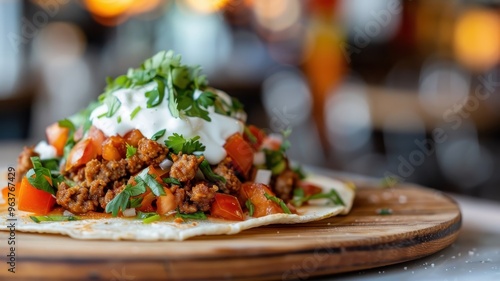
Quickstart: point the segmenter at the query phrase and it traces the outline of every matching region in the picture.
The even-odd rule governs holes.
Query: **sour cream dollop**
[[[236,133],[242,133],[244,124],[242,122],[234,118],[216,113],[212,106],[207,109],[211,122],[207,121],[201,118],[195,117],[181,116],[177,118],[172,115],[168,107],[169,102],[167,96],[160,105],[150,108],[146,108],[147,100],[145,93],[156,88],[156,83],[150,83],[144,86],[128,89],[119,89],[111,93],[121,102],[121,106],[112,117],[99,117],[108,111],[107,105],[103,104],[94,109],[90,116],[93,126],[99,129],[107,136],[119,135],[123,136],[128,132],[134,129],[138,129],[145,137],[150,138],[159,131],[165,129],[166,131],[163,137],[160,138],[156,141],[163,144],[166,139],[176,133],[184,136],[186,139],[198,136],[200,137],[200,141],[206,148],[203,154],[210,164],[217,164],[227,156],[224,147],[227,138]],[[230,98],[224,92],[216,91],[217,95],[225,100],[230,102]],[[142,108],[132,117],[132,113],[139,106]],[[198,97],[200,93],[195,93],[194,97]]]

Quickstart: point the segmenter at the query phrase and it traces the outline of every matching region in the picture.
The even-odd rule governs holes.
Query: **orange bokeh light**
[[[459,18],[455,27],[454,38],[454,49],[458,60],[469,68],[480,71],[488,69],[497,64],[500,60],[500,17],[497,13],[483,9],[469,10]]]
[[[199,13],[203,13],[205,14],[215,12],[220,10],[227,6],[231,0],[182,0],[178,1],[178,3],[183,4],[193,10]]]
[[[144,13],[155,9],[163,1],[159,0],[91,0],[83,0],[86,7],[92,14],[95,19],[100,23],[106,25],[116,25],[121,23],[126,20],[129,16]]]

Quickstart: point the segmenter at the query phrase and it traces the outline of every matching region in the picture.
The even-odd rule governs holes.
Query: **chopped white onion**
[[[129,209],[125,209],[123,212],[123,216],[126,217],[131,217],[136,216],[136,212],[135,208],[127,208]]]
[[[47,159],[56,158],[57,156],[56,148],[44,141],[41,141],[35,146],[34,151],[39,154],[40,159],[43,160]]]
[[[259,151],[259,152],[254,153],[253,162],[253,164],[257,166],[265,164],[265,153],[263,151]]]
[[[173,164],[172,160],[166,159],[162,161],[159,165],[162,170],[169,170],[170,168]]]
[[[254,180],[255,183],[259,183],[269,185],[271,178],[272,174],[271,170],[263,169],[258,169]]]
[[[68,216],[66,217],[73,216],[74,216],[74,214],[67,210],[64,210],[63,215],[64,216]]]

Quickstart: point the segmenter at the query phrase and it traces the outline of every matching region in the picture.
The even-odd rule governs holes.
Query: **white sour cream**
[[[186,138],[191,138],[196,136],[200,136],[200,142],[207,147],[203,153],[209,164],[217,164],[227,156],[224,147],[227,138],[235,133],[243,133],[243,123],[237,119],[215,113],[213,107],[208,107],[210,122],[198,117],[181,116],[178,118],[173,117],[168,107],[168,95],[159,106],[151,108],[146,108],[147,100],[145,93],[155,88],[157,83],[151,83],[144,86],[130,89],[119,89],[112,93],[121,102],[121,106],[112,117],[97,117],[108,112],[107,105],[103,104],[96,108],[91,114],[90,118],[93,125],[102,131],[106,136],[121,135],[121,136],[134,129],[138,129],[145,137],[150,138],[157,132],[161,130],[166,129],[165,135],[156,141],[163,144],[166,139],[175,133],[182,135]],[[137,106],[141,106],[140,110],[131,120],[131,114]],[[227,98],[224,93],[216,92],[223,98]]]

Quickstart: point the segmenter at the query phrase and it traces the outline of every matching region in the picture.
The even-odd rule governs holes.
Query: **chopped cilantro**
[[[226,183],[226,179],[223,177],[219,175],[214,173],[210,166],[209,162],[205,159],[200,163],[199,167],[206,179],[211,182],[219,182]]]
[[[190,214],[181,213],[178,209],[177,212],[175,216],[176,218],[191,219],[197,219],[202,220],[207,219],[206,214],[205,216],[204,212],[200,211]]]
[[[171,177],[168,178],[164,178],[162,179],[164,183],[169,184],[179,185],[180,187],[181,183],[178,179]]]
[[[152,176],[147,172],[149,172],[149,168],[145,168],[147,169],[142,170],[135,178],[136,181],[141,182],[141,181],[150,188],[153,193],[157,196],[165,195],[165,192],[162,185]]]
[[[151,223],[160,219],[161,217],[160,215],[154,212],[144,212],[138,211],[136,218],[138,219],[142,219],[143,221],[143,223]]]
[[[206,147],[201,143],[199,141],[200,137],[198,136],[192,138],[187,140],[181,135],[174,133],[173,135],[168,137],[169,138],[165,141],[165,145],[170,148],[173,152],[173,153],[177,154],[181,152],[184,154],[191,154],[196,151],[200,152],[204,151]]]
[[[118,194],[106,205],[105,212],[110,213],[115,217],[117,216],[120,209],[123,211],[131,204],[130,197],[139,195],[145,192],[146,188],[145,184],[141,180],[137,181],[137,176],[136,178],[137,184],[133,185],[127,184],[125,188]]]
[[[166,129],[162,129],[164,130],[161,130],[155,133],[150,139],[154,141],[156,141],[160,138],[163,137],[166,131]]]
[[[47,192],[55,195],[56,191],[55,186],[63,180],[62,176],[57,175],[53,175],[51,169],[43,166],[41,161],[39,157],[30,157],[31,161],[34,167],[27,172],[26,176],[30,184],[36,188]]]
[[[75,125],[68,119],[64,119],[59,121],[58,120],[58,124],[60,127],[67,128],[71,131],[76,131]]]
[[[126,158],[129,158],[136,154],[137,150],[138,149],[131,145],[130,146],[127,142],[126,145]]]

